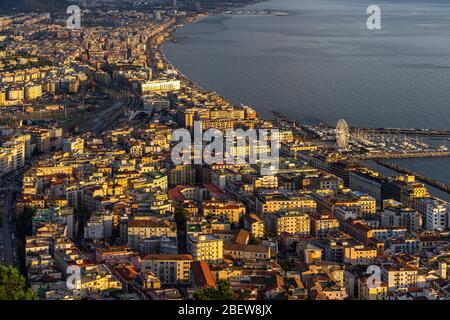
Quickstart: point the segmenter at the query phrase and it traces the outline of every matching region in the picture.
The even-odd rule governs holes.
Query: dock
[[[433,152],[418,152],[398,153],[394,153],[372,154],[366,154],[357,156],[358,159],[365,160],[369,160],[390,159],[398,159],[417,158],[421,158],[444,157],[450,157],[450,152],[445,151],[439,152],[441,151],[437,151]]]
[[[411,129],[397,128],[361,128],[353,127],[350,129],[355,130],[357,129],[365,131],[369,133],[383,134],[392,135],[410,135],[421,136],[442,137],[450,137],[450,130],[426,129],[419,129],[415,128]]]

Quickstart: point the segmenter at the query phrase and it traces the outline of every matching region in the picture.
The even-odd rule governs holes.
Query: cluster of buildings
[[[47,154],[51,151],[61,149],[63,140],[61,128],[54,124],[45,126],[31,125],[24,125],[18,128],[6,125],[0,127],[0,177],[25,167],[26,163],[30,161],[31,157],[38,154]]]
[[[0,49],[0,107],[4,111],[13,106],[31,105],[40,101],[47,101],[58,96],[68,94],[76,94],[86,86],[87,78],[86,74],[73,69],[66,57],[74,55],[77,48],[75,43],[71,43],[69,39],[60,43],[54,41],[62,27],[50,24],[50,20],[47,15],[31,14],[23,14],[3,19],[9,23],[4,25],[0,42],[8,44]]]
[[[8,137],[0,149],[0,174],[24,167],[24,161],[36,150],[43,154],[25,171],[16,204],[16,215],[29,215],[33,230],[25,239],[25,264],[31,289],[42,299],[187,299],[203,288],[217,288],[219,281],[228,281],[236,298],[244,296],[249,299],[320,300],[366,299],[371,300],[437,300],[450,298],[450,279],[447,265],[450,260],[450,204],[430,195],[426,187],[412,176],[386,177],[356,162],[337,148],[299,134],[299,128],[279,127],[276,122],[262,119],[248,106],[234,106],[213,92],[206,92],[187,79],[164,60],[158,48],[179,22],[195,18],[159,14],[158,19],[139,12],[110,12],[87,16],[99,25],[75,31],[65,30],[45,20],[38,20],[49,29],[43,33],[51,45],[65,39],[76,47],[63,58],[44,46],[35,50],[38,57],[55,54],[54,61],[70,62],[71,67],[96,83],[107,87],[122,84],[132,92],[143,96],[144,103],[135,110],[123,114],[117,125],[101,134],[87,132],[74,135],[49,127],[2,128],[2,137]],[[172,132],[179,128],[193,129],[194,121],[201,121],[203,129],[279,129],[280,147],[279,171],[270,175],[264,175],[260,164],[210,164],[176,165],[171,160]],[[232,155],[249,154],[248,146],[233,149]]]

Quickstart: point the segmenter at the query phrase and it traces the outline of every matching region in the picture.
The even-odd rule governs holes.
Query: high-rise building
[[[449,229],[449,224],[450,204],[440,199],[434,198],[429,198],[427,199],[421,199],[417,202],[420,202],[424,205],[419,207],[419,211],[424,215],[425,221],[425,228],[428,230],[445,230]]]

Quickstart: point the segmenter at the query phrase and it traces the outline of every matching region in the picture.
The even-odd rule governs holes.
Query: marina
[[[355,128],[350,128],[348,134],[349,136],[347,149],[345,151],[348,155],[361,160],[376,159],[394,159],[417,158],[444,157],[449,157],[450,153],[446,144],[446,131],[434,130],[429,131],[418,129],[409,129],[409,130],[382,128],[377,129]],[[302,137],[308,136],[310,139],[318,141],[332,141],[336,140],[336,128],[325,125],[307,126],[309,125],[297,126],[295,119],[290,119],[282,113],[277,111],[271,111],[275,116],[275,122],[280,128],[293,130],[297,134]],[[439,135],[440,139],[433,138],[434,141],[443,141],[442,144],[436,145],[423,139],[428,136],[435,137]]]

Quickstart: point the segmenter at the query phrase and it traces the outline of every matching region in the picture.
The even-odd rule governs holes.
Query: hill
[[[64,11],[70,4],[65,0],[0,0],[0,10],[5,11],[26,11],[45,12]]]

